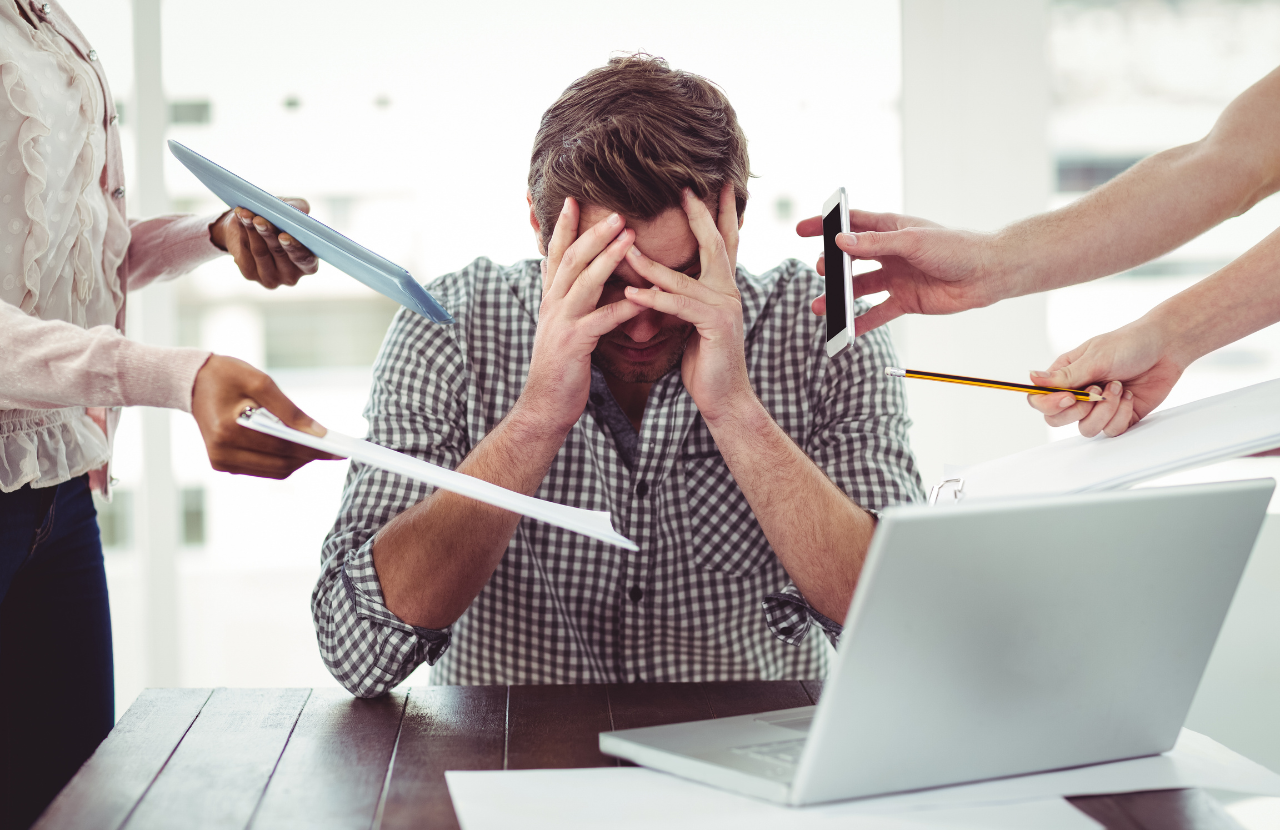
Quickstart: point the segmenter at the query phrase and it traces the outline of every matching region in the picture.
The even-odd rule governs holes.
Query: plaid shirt
[[[525,684],[816,678],[825,675],[827,649],[817,636],[807,637],[813,622],[837,636],[840,627],[808,608],[772,550],[676,370],[653,384],[630,470],[593,402],[571,430],[535,496],[567,505],[611,512],[615,528],[640,546],[635,554],[528,518],[521,520],[496,571],[465,613],[445,631],[421,629],[403,622],[387,609],[372,559],[373,535],[386,523],[433,492],[429,486],[368,465],[351,464],[338,518],[322,549],[323,568],[311,602],[322,656],[334,676],[356,696],[386,693],[423,662],[434,663],[433,682],[447,684]],[[921,498],[921,484],[907,440],[908,421],[900,381],[885,377],[883,368],[896,363],[887,332],[878,328],[833,360],[824,355],[824,322],[809,311],[809,300],[823,290],[820,276],[791,259],[759,278],[739,269],[749,374],[756,394],[784,431],[857,503],[871,509]],[[541,300],[540,263],[530,259],[505,269],[481,259],[431,284],[432,292],[455,317],[456,325],[442,327],[401,309],[377,359],[368,410],[370,440],[453,470],[514,405],[527,378]]]

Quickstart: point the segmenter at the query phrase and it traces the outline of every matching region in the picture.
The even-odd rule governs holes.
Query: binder
[[[1274,380],[1153,413],[1118,437],[1073,437],[979,464],[972,465],[939,482],[930,492],[929,503],[942,505],[971,500],[1080,493],[1124,489],[1141,482],[1188,469],[1280,447],[1280,380]]]
[[[174,156],[216,195],[232,208],[243,207],[267,219],[279,229],[288,233],[309,249],[318,257],[373,289],[436,323],[453,323],[453,317],[405,269],[393,263],[181,144],[171,139],[167,144]]]

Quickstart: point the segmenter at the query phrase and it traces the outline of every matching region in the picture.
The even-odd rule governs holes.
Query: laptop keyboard
[[[790,765],[797,765],[807,739],[798,739],[772,742],[745,746],[733,747],[730,751],[736,754],[769,762]]]

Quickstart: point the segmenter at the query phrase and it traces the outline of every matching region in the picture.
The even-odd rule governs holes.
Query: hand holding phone
[[[851,281],[852,263],[850,256],[838,247],[835,240],[837,234],[850,231],[846,190],[841,186],[827,200],[823,207],[822,216],[824,247],[826,300],[826,351],[829,357],[833,357],[848,347],[854,336],[853,310],[854,306]]]

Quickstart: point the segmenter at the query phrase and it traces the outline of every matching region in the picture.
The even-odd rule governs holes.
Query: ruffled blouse
[[[0,0],[0,493],[26,485],[48,487],[92,471],[96,489],[103,489],[112,429],[121,405],[171,406],[189,410],[193,380],[209,353],[191,349],[165,349],[127,341],[122,335],[126,290],[184,272],[221,253],[208,239],[208,218],[162,217],[132,226],[124,218],[119,142],[110,95],[93,53],[57,3],[23,3],[32,24],[21,15],[16,0]]]

